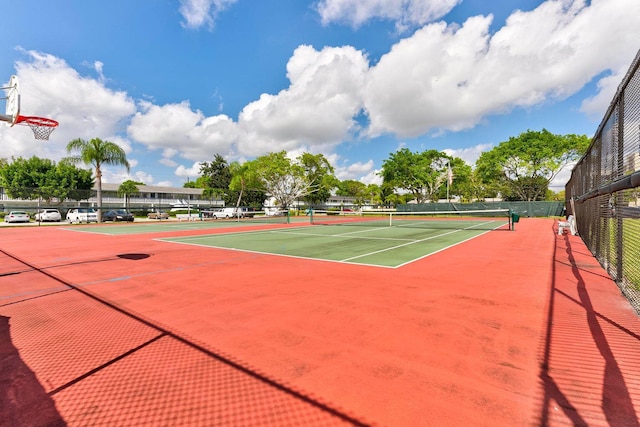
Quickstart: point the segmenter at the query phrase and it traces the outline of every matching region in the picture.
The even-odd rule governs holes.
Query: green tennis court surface
[[[160,239],[171,242],[277,255],[396,268],[481,235],[493,229],[501,229],[508,230],[509,224],[507,219],[478,219],[480,220],[447,221],[447,228],[441,227],[443,223],[405,226],[368,226],[362,223],[309,226],[265,231],[242,232]]]

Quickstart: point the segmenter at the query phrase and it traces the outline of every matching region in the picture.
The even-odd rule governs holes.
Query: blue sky
[[[22,95],[21,114],[53,118],[61,123],[48,142],[35,141],[28,127],[0,125],[0,158],[40,156],[58,160],[67,155],[65,145],[74,138],[110,140],[124,147],[132,167],[129,174],[121,168],[108,167],[103,180],[116,183],[130,178],[147,184],[180,186],[198,176],[200,161],[211,161],[217,152],[230,161],[244,161],[269,152],[287,150],[293,157],[303,152],[322,153],[332,162],[340,179],[357,179],[367,183],[381,182],[377,173],[390,153],[404,146],[416,152],[435,148],[473,163],[482,152],[529,129],[592,135],[640,46],[640,0],[315,0],[113,0],[109,2],[22,0],[5,15],[0,31],[0,82],[8,82],[11,74],[19,77]],[[569,176],[566,170],[554,183],[559,190]]]

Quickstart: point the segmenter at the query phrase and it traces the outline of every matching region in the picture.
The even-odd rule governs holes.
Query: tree
[[[460,195],[462,200],[471,202],[472,201],[484,200],[487,198],[494,198],[498,196],[498,191],[495,186],[490,183],[484,183],[479,177],[476,169],[472,169],[467,180],[460,184],[458,180],[454,178],[454,185],[456,193],[453,193]]]
[[[346,197],[350,197],[359,198],[366,197],[367,191],[367,185],[359,181],[350,179],[348,180],[344,180],[339,182],[337,186],[336,195]]]
[[[144,185],[143,183],[130,180],[126,180],[118,187],[117,192],[118,196],[125,198],[125,208],[129,211],[130,200],[130,196],[139,193],[138,185]]]
[[[29,159],[19,158],[5,163],[0,169],[0,183],[5,189],[10,197],[24,199],[42,199],[48,205],[56,201],[61,202],[68,198],[79,200],[85,198],[90,192],[93,182],[89,171],[79,169],[67,162],[62,161],[56,165],[53,161],[33,156]]]
[[[481,181],[486,184],[495,186],[502,194],[504,199],[531,201],[545,199],[549,183],[569,164],[577,160],[589,146],[590,140],[586,135],[555,135],[543,128],[542,132],[529,130],[516,137],[511,137],[491,150],[482,153],[476,164],[476,170]]]
[[[275,199],[277,205],[282,209],[286,209],[290,206],[297,200],[306,196],[313,190],[309,180],[302,165],[288,158],[285,151],[275,153],[271,153],[257,158],[244,164],[246,168],[245,176],[253,182],[260,186],[267,194]]]
[[[128,173],[130,166],[126,158],[126,153],[121,147],[114,143],[109,141],[104,141],[98,138],[94,138],[89,141],[78,139],[73,140],[68,143],[66,148],[69,153],[77,152],[77,155],[69,158],[70,162],[87,164],[95,167],[95,173],[97,189],[98,222],[102,222],[102,169],[103,165],[125,166]]]
[[[265,188],[262,182],[251,167],[251,163],[247,162],[243,163],[233,162],[229,166],[232,177],[229,189],[225,194],[225,203],[233,204],[237,207],[243,205],[258,207],[262,207],[266,198]]]
[[[56,176],[53,180],[53,187],[57,188],[57,191],[64,190],[64,192],[59,192],[56,197],[59,202],[69,199],[78,201],[88,199],[91,193],[94,182],[91,172],[87,170],[78,168],[63,158],[56,166]]]
[[[298,157],[298,161],[303,168],[307,178],[311,186],[311,192],[304,197],[305,202],[312,206],[318,203],[323,203],[330,198],[332,190],[337,186],[338,181],[334,174],[334,169],[322,153],[315,155],[308,153],[304,153]]]
[[[397,190],[405,190],[410,191],[417,203],[423,203],[433,199],[443,183],[447,180],[447,166],[452,159],[445,154],[436,150],[427,150],[421,153],[409,151],[406,147],[391,154],[389,159],[384,161],[381,174],[383,178],[383,183],[391,186]]]
[[[200,173],[204,180],[206,187],[224,191],[228,189],[231,182],[232,176],[229,164],[227,162],[220,154],[214,154],[214,160],[209,163],[204,161],[200,166]]]
[[[185,183],[183,183],[183,188],[196,188],[203,189],[208,188],[207,185],[207,178],[202,176],[198,176],[195,180],[190,180],[189,177]]]
[[[384,205],[389,206],[394,206],[398,203],[399,197],[394,191],[393,186],[384,183],[380,186],[381,192],[380,196]]]
[[[371,206],[372,205],[377,205],[382,204],[382,195],[383,191],[381,187],[379,185],[375,184],[368,184],[366,190],[367,194],[369,198]]]
[[[340,196],[349,197],[355,198],[355,204],[359,206],[365,203],[367,199],[371,198],[371,193],[369,187],[365,184],[359,181],[355,180],[344,180],[339,182],[337,186],[336,195]]]

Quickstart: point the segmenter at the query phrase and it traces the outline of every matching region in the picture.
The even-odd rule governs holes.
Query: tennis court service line
[[[449,234],[458,233],[462,231],[474,229],[475,225],[466,227],[459,230],[455,230],[433,236],[425,237],[424,239],[416,240],[406,243],[388,248],[382,249],[364,254],[351,257],[340,260],[342,262],[346,262],[351,261],[355,259],[361,258],[400,248],[402,247],[424,242],[444,236],[448,236]],[[469,239],[464,240],[464,242],[473,239],[487,232],[479,234],[478,236],[469,237]],[[487,221],[481,225],[488,224],[494,221]],[[449,247],[457,245],[463,242],[459,242],[452,245],[448,246]],[[419,259],[425,258],[423,257],[417,258]],[[432,255],[430,253],[426,255]]]
[[[373,255],[387,251],[397,249],[406,246],[427,241],[440,237],[459,232],[464,230],[454,230],[448,232],[432,236],[422,239],[410,241],[406,243],[383,249],[364,254],[342,259],[341,262],[345,262],[364,257],[368,256]]]
[[[319,237],[351,238],[362,239],[377,240],[400,241],[413,242],[415,239],[401,238],[375,237],[352,236],[350,235],[356,232],[333,234],[325,234],[307,233],[297,232],[277,231],[273,230],[269,233],[289,235],[297,235]],[[364,231],[368,231],[376,230],[376,228],[370,228]],[[362,233],[363,231],[357,231]]]
[[[438,232],[438,234],[422,238],[399,237],[359,236],[357,234],[382,230],[378,227],[360,227],[357,231],[352,229],[337,234],[335,229],[324,229],[333,234],[324,234],[315,232],[307,232],[310,228],[304,227],[292,229],[278,229],[254,231],[235,231],[227,233],[220,233],[178,238],[161,238],[156,240],[161,241],[248,253],[304,259],[318,261],[343,263],[386,268],[398,268],[424,258],[445,249],[462,243],[485,234],[491,230],[477,230],[478,224],[468,226],[456,229],[440,230],[430,229],[431,232]],[[274,240],[278,240],[277,235],[291,234],[293,239],[299,239],[299,236],[307,236],[311,242],[314,238],[345,239],[352,239],[366,241],[388,242],[388,248],[372,250],[366,253],[346,254],[348,257],[337,259],[281,253],[277,250],[261,250],[257,248],[249,249],[252,245],[245,242],[238,242],[238,246],[245,246],[241,249],[232,243],[229,247],[221,243],[227,239],[242,235],[247,237],[258,235],[274,235]],[[396,266],[379,264],[373,264],[358,261],[379,254],[384,253],[412,245],[422,243],[454,234],[463,231],[472,231],[474,235],[461,241],[449,245],[445,248],[440,248],[416,258],[407,255],[402,256],[406,261]],[[493,224],[495,221],[484,221],[479,225]],[[216,239],[221,239],[219,246],[214,243]],[[494,229],[505,225],[501,223],[496,225]],[[213,239],[210,243],[206,243],[207,239]],[[286,241],[280,243],[287,245]]]
[[[388,266],[376,264],[360,263],[351,263],[347,261],[336,260],[312,257],[277,253],[245,249],[233,248],[229,247],[195,243],[167,240],[162,240],[169,243],[198,246],[203,247],[244,253],[283,257],[290,258],[324,262],[339,263],[354,264],[352,265],[392,269],[397,268],[396,266]]]

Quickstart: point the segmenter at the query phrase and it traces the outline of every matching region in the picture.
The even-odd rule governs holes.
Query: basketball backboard
[[[5,114],[0,114],[0,121],[5,121],[11,126],[18,124],[30,127],[33,132],[35,139],[44,140],[48,140],[50,135],[58,126],[58,122],[52,119],[34,116],[24,116],[20,115],[20,90],[17,76],[13,75],[10,79],[8,86],[0,88],[5,91],[5,96],[0,99],[5,99]]]
[[[0,99],[5,99],[5,114],[0,114],[0,120],[7,122],[12,126],[16,124],[18,118],[20,113],[20,93],[18,79],[14,74],[10,79],[8,86],[2,88],[5,92],[5,96]]]

